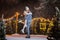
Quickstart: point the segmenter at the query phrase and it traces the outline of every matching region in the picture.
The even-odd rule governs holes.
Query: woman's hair
[[[25,10],[29,10],[29,7],[27,6],[26,5]]]

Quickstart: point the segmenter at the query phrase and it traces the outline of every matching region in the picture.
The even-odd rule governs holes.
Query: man
[[[23,28],[22,31],[24,33],[25,26],[27,30],[26,29],[27,33],[27,34],[26,38],[30,38],[30,28],[32,17],[32,13],[29,8],[29,7],[26,6],[25,9],[24,13],[25,17],[25,23]]]

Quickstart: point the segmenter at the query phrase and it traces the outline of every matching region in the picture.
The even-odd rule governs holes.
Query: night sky
[[[20,14],[22,14],[24,10],[25,6],[29,6],[30,10],[32,11],[33,14],[33,17],[40,17],[40,16],[43,16],[43,17],[52,17],[53,15],[55,15],[55,8],[53,7],[58,6],[60,8],[59,4],[60,5],[60,0],[54,1],[54,0],[49,0],[49,2],[48,3],[42,4],[43,3],[46,2],[46,0],[0,0],[0,19],[3,13],[4,14],[4,18],[8,18],[12,16],[15,14],[15,12],[19,12]],[[35,6],[36,8],[40,6],[42,8],[38,10],[34,9]],[[42,4],[42,5],[41,4]],[[43,8],[42,7],[43,7]],[[46,15],[47,15],[47,16]]]

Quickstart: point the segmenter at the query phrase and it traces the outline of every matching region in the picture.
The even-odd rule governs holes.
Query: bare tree
[[[48,0],[43,0],[43,2],[39,4],[39,7],[34,7],[35,10],[39,10],[45,7],[43,6],[45,5],[50,1]]]
[[[42,0],[43,2],[39,4],[39,7],[34,7],[35,10],[39,10],[45,7],[44,6],[45,4],[46,6],[49,2],[53,4],[54,3],[58,0],[52,0],[52,2],[49,1],[51,0]],[[40,1],[41,0],[39,0],[39,1]]]

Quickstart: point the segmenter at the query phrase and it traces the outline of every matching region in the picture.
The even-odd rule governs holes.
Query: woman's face
[[[30,12],[30,10],[25,10],[28,12]]]

